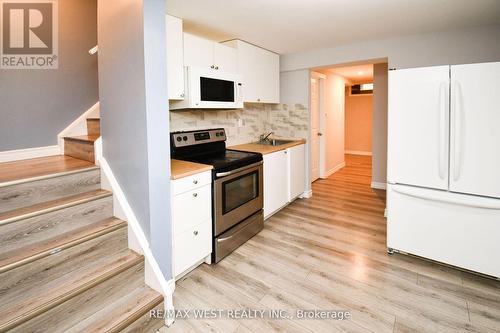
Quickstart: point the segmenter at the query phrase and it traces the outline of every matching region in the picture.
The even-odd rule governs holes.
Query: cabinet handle
[[[259,98],[256,100],[259,102],[262,100]]]
[[[220,68],[217,66],[214,68],[217,70]]]
[[[216,67],[213,65],[211,65],[211,68],[214,69]]]
[[[197,197],[198,194],[197,193],[193,193],[193,197]]]
[[[198,235],[198,231],[195,230],[193,233],[195,236]]]
[[[285,149],[284,153],[287,154],[287,151]]]
[[[180,97],[184,97],[185,95],[183,92],[181,95],[180,93]]]
[[[198,181],[197,180],[193,180],[193,184],[198,184]]]

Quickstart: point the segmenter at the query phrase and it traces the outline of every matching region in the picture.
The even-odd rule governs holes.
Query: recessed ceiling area
[[[362,41],[396,37],[405,35],[456,29],[474,26],[500,24],[500,0],[377,0],[363,1],[341,0],[251,0],[167,0],[167,13],[184,19],[185,29],[220,41],[235,38],[239,38],[281,54],[291,53],[311,49],[338,46]]]
[[[363,64],[365,65],[350,66],[329,68],[325,68],[317,71],[324,73],[328,73],[329,72],[343,77],[348,80],[352,84],[372,82],[373,80],[373,64]]]

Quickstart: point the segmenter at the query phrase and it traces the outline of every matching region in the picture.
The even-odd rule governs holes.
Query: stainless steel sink
[[[293,140],[289,140],[273,139],[267,139],[265,140],[256,142],[257,144],[275,146],[279,146],[285,144],[287,144],[293,142]]]

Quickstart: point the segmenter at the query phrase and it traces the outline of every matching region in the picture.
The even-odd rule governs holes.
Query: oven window
[[[232,81],[222,80],[204,77],[200,77],[200,87],[201,101],[229,102],[235,102],[234,93],[234,82]]]
[[[259,190],[258,171],[254,171],[254,172],[238,177],[222,183],[222,187],[223,215],[233,210],[258,197],[259,195]]]

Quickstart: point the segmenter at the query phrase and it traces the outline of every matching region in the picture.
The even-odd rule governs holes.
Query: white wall
[[[327,175],[331,174],[331,172],[343,166],[345,162],[344,154],[345,146],[345,81],[343,77],[329,73],[327,75],[325,85],[325,109],[326,113],[325,122],[326,141],[325,148],[325,170]]]
[[[306,69],[373,59],[388,59],[389,68],[405,68],[438,65],[496,61],[500,61],[500,25],[493,25],[441,32],[405,36],[397,38],[378,40],[352,44],[331,48],[318,49],[283,55],[280,58],[281,71],[287,71],[301,69]]]

